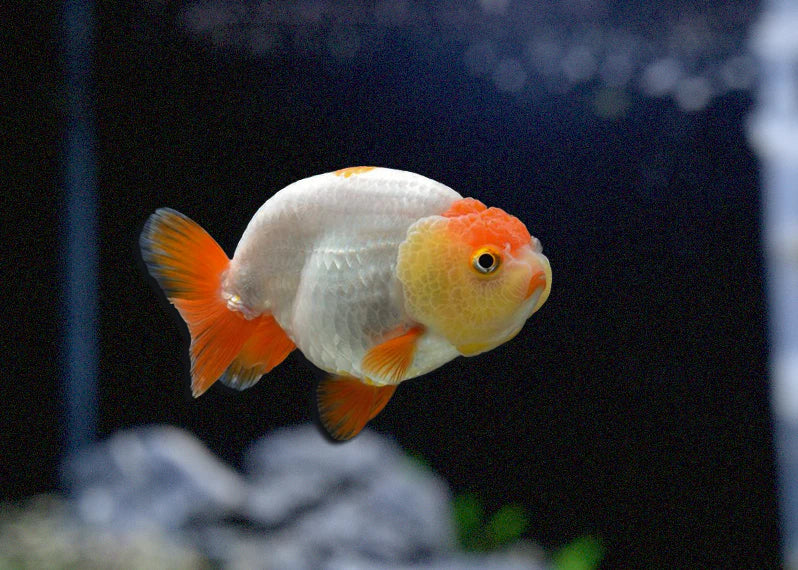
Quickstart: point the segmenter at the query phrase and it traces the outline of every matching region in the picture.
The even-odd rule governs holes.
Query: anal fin
[[[332,376],[320,382],[317,389],[317,400],[320,419],[326,431],[336,440],[343,441],[350,439],[359,433],[365,426],[367,422],[375,417],[385,406],[395,391],[396,385],[375,386],[366,384],[357,378],[346,376]]]
[[[261,376],[267,373],[285,359],[295,346],[278,324],[272,315],[264,314],[252,320],[253,329],[238,353],[219,379],[223,384],[238,390],[244,390],[257,382]]]

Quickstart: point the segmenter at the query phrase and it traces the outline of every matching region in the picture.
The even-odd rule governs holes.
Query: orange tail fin
[[[140,242],[143,258],[150,273],[154,277],[187,324],[191,338],[190,352],[191,358],[192,392],[195,397],[201,395],[218,379],[237,389],[243,389],[257,382],[260,377],[282,361],[295,347],[271,315],[264,314],[248,321],[240,312],[230,310],[221,295],[221,278],[230,261],[219,245],[199,225],[175,210],[161,208],[150,216],[142,232]]]

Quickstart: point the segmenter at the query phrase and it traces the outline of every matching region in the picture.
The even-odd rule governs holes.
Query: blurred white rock
[[[64,464],[64,478],[72,491],[78,515],[88,523],[126,529],[146,527],[181,528],[194,518],[212,519],[240,510],[248,491],[248,484],[237,472],[220,461],[198,440],[188,432],[171,426],[147,426],[116,433],[107,440],[84,449],[69,458]]]
[[[147,530],[205,557],[211,564],[233,569],[417,568],[424,569],[461,568],[488,569],[543,568],[539,552],[519,549],[483,554],[458,552],[449,488],[441,478],[408,457],[396,443],[368,429],[346,444],[331,443],[311,424],[277,431],[252,444],[244,455],[244,475],[224,464],[191,434],[170,426],[148,426],[121,432],[72,456],[65,464],[65,476],[70,485],[79,527],[120,535]]]

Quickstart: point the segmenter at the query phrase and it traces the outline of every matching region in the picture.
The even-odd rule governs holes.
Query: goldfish
[[[217,381],[240,391],[251,386],[298,348],[312,364],[331,374],[316,387],[319,417],[325,430],[334,439],[344,441],[353,437],[386,406],[398,384],[434,370],[459,356],[475,356],[511,340],[550,296],[552,270],[539,242],[517,218],[419,174],[380,167],[352,167],[299,180],[278,191],[261,206],[249,222],[231,259],[200,225],[173,209],[159,208],[145,221],[139,244],[147,269],[186,323],[190,334],[191,388],[196,398]]]

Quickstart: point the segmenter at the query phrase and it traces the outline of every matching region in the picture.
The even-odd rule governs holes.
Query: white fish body
[[[200,225],[170,208],[158,209],[146,222],[139,241],[143,258],[150,272],[189,327],[192,391],[196,398],[218,380],[239,390],[253,385],[296,348],[321,369],[334,374],[316,386],[320,421],[333,439],[351,439],[387,405],[398,383],[435,369],[459,355],[472,356],[491,349],[513,338],[532,314],[547,300],[551,286],[551,267],[539,243],[518,218],[460,194],[442,184],[416,174],[384,168],[353,167],[300,180],[279,191],[258,210],[247,226],[231,260]]]
[[[235,251],[227,277],[223,281],[223,294],[231,307],[252,316],[270,312],[289,337],[310,361],[325,371],[363,378],[362,360],[368,350],[385,339],[385,335],[411,323],[404,308],[401,288],[396,276],[396,262],[399,245],[405,238],[409,227],[419,219],[446,211],[462,195],[442,184],[415,173],[385,168],[355,169],[351,176],[344,171],[313,176],[290,184],[265,202],[250,221]],[[439,335],[425,335],[421,340],[406,379],[423,374],[458,356],[456,349]],[[376,384],[387,383],[383,378],[369,378]]]

